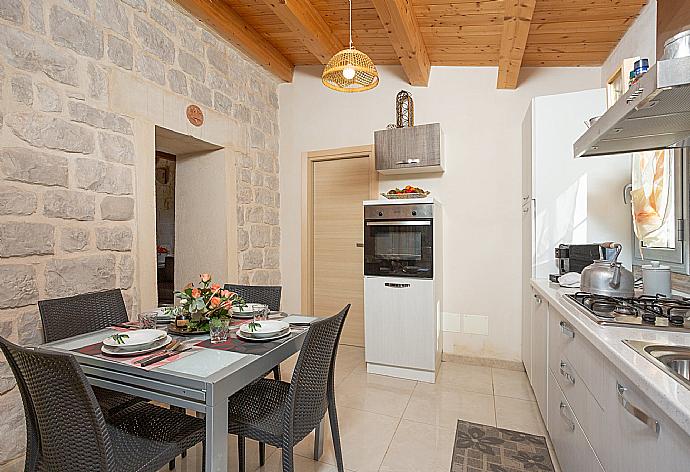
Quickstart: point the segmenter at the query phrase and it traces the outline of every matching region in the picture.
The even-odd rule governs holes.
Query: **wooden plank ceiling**
[[[368,54],[377,65],[401,64],[413,85],[427,85],[430,65],[455,66],[499,66],[499,88],[512,88],[516,87],[520,67],[579,66],[600,66],[639,13],[648,0],[352,0],[353,45]],[[177,0],[180,4],[284,80],[290,81],[292,65],[324,64],[335,50],[348,44],[348,0]]]

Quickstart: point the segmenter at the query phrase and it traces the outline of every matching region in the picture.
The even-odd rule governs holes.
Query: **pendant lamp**
[[[359,92],[369,90],[377,86],[379,82],[379,76],[373,61],[364,53],[354,48],[352,41],[352,0],[349,0],[349,18],[350,24],[349,47],[340,51],[333,56],[326,65],[322,75],[322,81],[324,85],[334,90],[342,92]]]

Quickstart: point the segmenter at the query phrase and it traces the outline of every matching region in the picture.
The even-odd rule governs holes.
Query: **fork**
[[[182,343],[178,340],[175,340],[168,344],[168,346],[164,350],[136,361],[137,364],[142,364],[156,357],[161,355],[170,353],[175,351]]]

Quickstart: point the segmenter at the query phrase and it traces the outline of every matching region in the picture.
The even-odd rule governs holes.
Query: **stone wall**
[[[244,143],[237,162],[239,282],[280,284],[279,254],[278,131],[276,80],[173,4],[162,0],[0,0],[0,335],[25,346],[42,342],[37,300],[117,287],[123,289],[129,310],[137,306],[137,268],[136,161],[149,157],[135,153],[136,132],[132,114],[112,111],[113,77],[133,76],[161,94],[173,94],[236,123]],[[24,447],[23,414],[15,382],[4,358],[0,363],[0,470],[18,469]]]

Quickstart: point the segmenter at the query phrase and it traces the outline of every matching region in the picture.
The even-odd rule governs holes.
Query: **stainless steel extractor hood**
[[[690,36],[683,36],[679,31],[687,30],[689,26],[679,27],[679,21],[688,21],[682,24],[690,25],[690,1],[680,0],[680,9],[678,0],[659,0],[657,7],[657,52],[661,59],[584,133],[574,144],[574,157],[607,155],[666,148],[690,146],[690,56],[674,47],[667,47],[665,56],[660,57],[665,45],[688,40]]]

